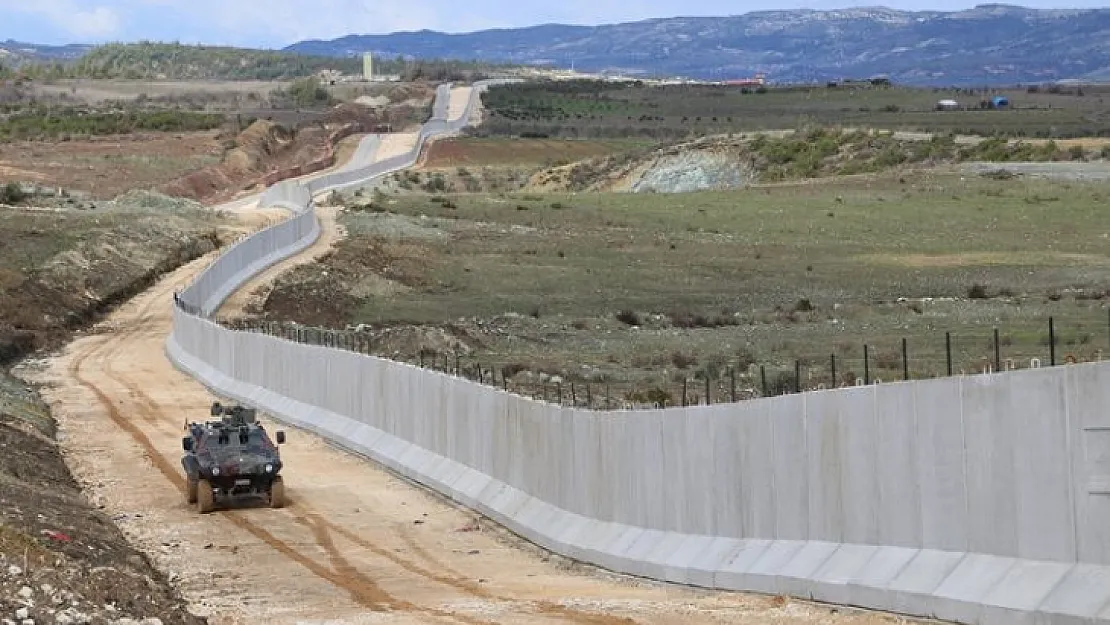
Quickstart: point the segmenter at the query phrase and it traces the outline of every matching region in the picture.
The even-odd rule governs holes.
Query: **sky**
[[[349,34],[381,34],[399,31],[427,29],[449,32],[466,32],[488,28],[514,27],[556,22],[589,25],[630,21],[655,17],[733,15],[759,10],[800,8],[827,9],[879,4],[902,9],[960,10],[987,0],[964,2],[957,0],[893,0],[887,3],[869,0],[854,3],[834,0],[603,0],[468,0],[464,3],[457,0],[0,0],[0,38],[42,44],[87,43],[147,40],[278,48],[306,39],[330,39]],[[1039,8],[1095,8],[1107,0],[1031,0],[1019,4]],[[462,14],[455,14],[460,6],[468,7]]]

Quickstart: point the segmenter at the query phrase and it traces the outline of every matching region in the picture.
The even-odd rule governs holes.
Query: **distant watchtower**
[[[363,66],[364,80],[368,81],[368,82],[373,80],[373,62],[371,53],[368,52],[363,54]]]

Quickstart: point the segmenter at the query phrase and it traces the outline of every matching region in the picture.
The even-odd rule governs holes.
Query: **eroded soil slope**
[[[98,202],[92,210],[79,210],[64,205],[49,207],[0,207],[0,364],[6,364],[37,349],[59,345],[72,330],[90,322],[98,314],[149,286],[157,277],[187,261],[213,250],[220,242],[222,219],[195,203],[144,192],[131,192],[110,202]]]

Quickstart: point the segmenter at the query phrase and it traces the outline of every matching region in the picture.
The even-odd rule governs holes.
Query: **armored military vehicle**
[[[276,446],[257,419],[255,410],[240,406],[226,407],[215,401],[211,408],[211,416],[219,419],[185,425],[189,435],[183,437],[182,443],[185,454],[181,459],[187,478],[187,503],[196,505],[198,511],[203,514],[213,511],[218,500],[229,500],[234,497],[252,496],[265,498],[272,509],[284,506],[284,492],[283,479],[279,474],[282,464],[277,446],[285,443],[285,432],[276,431]]]

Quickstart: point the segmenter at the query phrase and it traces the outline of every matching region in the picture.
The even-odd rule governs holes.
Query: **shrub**
[[[698,361],[697,357],[694,355],[681,352],[674,352],[671,356],[671,362],[676,368],[684,370],[696,365]]]
[[[528,367],[519,363],[512,363],[501,367],[501,374],[503,379],[510,379],[514,377],[518,374],[528,369]]]
[[[641,319],[637,313],[631,310],[622,310],[616,314],[616,319],[622,323],[629,326],[642,326]]]
[[[9,204],[16,204],[21,202],[26,199],[26,194],[24,193],[20,184],[15,182],[9,182],[0,189],[0,203]]]
[[[968,288],[967,293],[968,299],[986,299],[989,297],[985,286],[980,284],[975,284]]]
[[[781,395],[793,393],[795,389],[795,377],[793,372],[786,371],[782,371],[771,378],[768,382],[768,395],[773,396]]]

